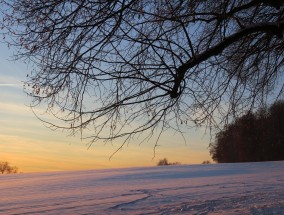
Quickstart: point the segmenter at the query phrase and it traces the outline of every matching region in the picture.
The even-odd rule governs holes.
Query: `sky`
[[[182,164],[199,164],[206,160],[212,161],[210,157],[208,148],[210,140],[209,135],[205,133],[203,129],[198,130],[192,129],[185,134],[186,142],[178,135],[174,135],[172,131],[166,131],[161,138],[154,158],[154,151],[155,139],[139,144],[141,142],[132,142],[117,153],[110,160],[110,157],[117,149],[121,143],[105,144],[102,142],[97,142],[88,148],[89,141],[82,141],[79,136],[70,136],[68,132],[56,131],[52,131],[36,118],[29,106],[30,98],[23,92],[23,83],[32,66],[19,61],[12,61],[13,50],[0,42],[0,161],[8,161],[10,164],[19,168],[20,172],[34,172],[57,171],[72,170],[95,169],[153,166],[161,159],[166,158],[171,162],[179,162]]]

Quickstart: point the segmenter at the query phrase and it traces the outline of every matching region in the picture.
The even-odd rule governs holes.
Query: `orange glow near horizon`
[[[204,160],[208,160],[208,152],[200,151],[192,151],[185,146],[183,149],[174,149],[160,148],[157,152],[156,156],[153,160],[153,149],[149,147],[137,146],[129,146],[118,152],[115,156],[110,159],[110,155],[114,152],[115,148],[113,147],[101,146],[93,146],[89,150],[85,144],[65,143],[56,143],[45,141],[36,141],[31,139],[18,137],[14,136],[0,135],[0,142],[1,160],[9,161],[13,166],[17,166],[21,172],[43,172],[52,171],[75,170],[100,169],[115,168],[137,167],[150,166],[155,166],[159,159],[166,157],[170,162],[179,162],[182,164],[199,164]]]

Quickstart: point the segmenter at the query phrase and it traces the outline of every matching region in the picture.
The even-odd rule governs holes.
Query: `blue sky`
[[[153,159],[153,148],[155,143],[155,139],[143,143],[139,146],[139,140],[133,141],[116,154],[110,161],[109,158],[118,147],[122,143],[118,141],[112,144],[105,144],[101,142],[96,142],[89,150],[87,146],[88,141],[81,141],[79,136],[69,136],[68,132],[57,131],[53,131],[43,125],[34,115],[29,107],[30,99],[23,91],[23,83],[29,71],[29,66],[20,61],[16,62],[12,61],[13,50],[7,48],[6,44],[0,44],[0,132],[0,160],[7,160],[12,164],[18,166],[22,172],[54,171],[59,170],[70,170],[108,168],[133,167],[138,166],[152,166],[156,164],[158,160],[165,157],[172,162],[180,162],[183,164],[198,164],[205,160],[210,160],[208,149],[209,139],[209,135],[205,134],[203,129],[198,130],[192,129],[186,135],[186,144],[181,137],[169,131],[165,132],[159,142],[159,146],[156,151],[156,155]]]

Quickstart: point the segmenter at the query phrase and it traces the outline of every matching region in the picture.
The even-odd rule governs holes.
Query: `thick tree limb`
[[[242,38],[251,34],[256,33],[271,33],[281,39],[283,38],[284,25],[284,21],[277,23],[259,23],[251,25],[246,27],[226,38],[218,44],[200,54],[197,54],[192,58],[182,65],[177,69],[177,74],[176,78],[174,82],[174,85],[170,94],[171,98],[176,98],[180,95],[178,91],[186,73],[189,69],[194,67],[202,62],[206,61],[209,57],[215,56],[221,53],[226,48],[235,42],[239,41]]]

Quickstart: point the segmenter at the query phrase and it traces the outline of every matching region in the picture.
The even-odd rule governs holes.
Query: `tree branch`
[[[215,56],[221,53],[226,48],[235,42],[239,41],[242,38],[250,34],[257,33],[271,33],[275,35],[280,39],[283,39],[284,21],[282,21],[277,23],[273,22],[259,23],[248,26],[226,38],[218,44],[200,54],[197,54],[192,58],[178,68],[176,72],[177,74],[176,78],[174,82],[174,85],[170,94],[171,98],[176,98],[179,96],[180,92],[178,92],[181,83],[184,79],[185,74],[187,70],[196,66],[210,58],[210,57]]]

